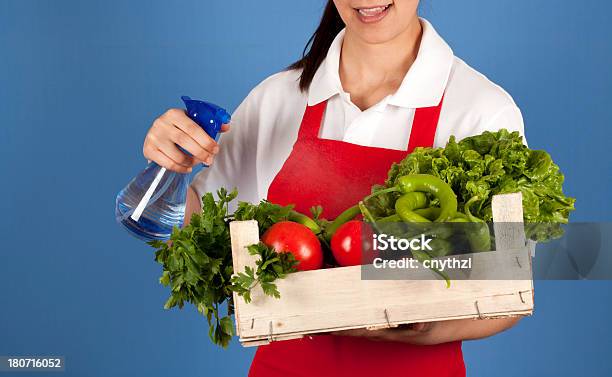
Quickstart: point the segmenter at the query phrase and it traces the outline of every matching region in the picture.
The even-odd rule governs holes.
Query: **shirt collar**
[[[452,50],[438,34],[427,20],[420,18],[423,30],[420,46],[416,59],[404,78],[398,90],[390,96],[387,103],[396,106],[411,108],[429,107],[438,105],[444,93],[453,62],[454,55]],[[332,43],[324,60],[314,76],[308,92],[308,105],[312,106],[343,92],[339,76],[339,64],[341,48],[345,30],[343,29],[336,37]]]
[[[328,99],[337,94],[343,93],[343,91],[339,75],[339,65],[341,49],[345,31],[343,28],[337,35],[330,46],[327,55],[315,73],[308,92],[308,105],[313,106]]]

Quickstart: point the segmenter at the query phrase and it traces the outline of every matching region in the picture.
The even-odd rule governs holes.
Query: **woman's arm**
[[[373,340],[386,341],[393,341],[419,345],[431,345],[461,340],[473,340],[488,337],[508,329],[516,324],[520,319],[520,317],[508,317],[510,318],[490,319],[466,319],[421,323],[407,325],[403,325],[397,328],[370,331],[372,330],[362,329],[342,331],[333,333],[334,335],[367,337]]]
[[[192,187],[189,187],[187,194],[185,212],[185,217],[184,226],[189,225],[191,217],[193,213],[197,213],[201,212],[201,204],[200,200],[198,196]]]

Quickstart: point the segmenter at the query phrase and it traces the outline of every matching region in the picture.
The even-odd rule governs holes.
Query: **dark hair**
[[[299,89],[305,92],[309,87],[317,70],[327,54],[328,50],[336,36],[345,26],[332,0],[328,0],[323,13],[320,23],[313,35],[309,39],[303,51],[302,58],[289,66],[288,69],[303,69],[299,81]]]

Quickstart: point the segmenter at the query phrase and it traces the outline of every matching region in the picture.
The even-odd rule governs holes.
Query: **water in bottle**
[[[145,241],[169,239],[173,228],[182,226],[184,221],[186,197],[192,174],[183,174],[170,171],[152,162],[117,195],[115,215],[118,222],[133,235]],[[187,110],[187,115],[199,125],[213,139],[218,140],[219,135],[222,124],[230,122],[230,115],[223,109],[211,103],[191,99],[184,95],[183,100]]]

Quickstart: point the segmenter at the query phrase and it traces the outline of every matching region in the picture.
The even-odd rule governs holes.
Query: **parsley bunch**
[[[265,294],[276,298],[280,298],[280,294],[276,286],[273,282],[277,279],[283,279],[289,272],[294,272],[297,262],[292,253],[277,253],[274,249],[269,247],[262,243],[254,245],[250,245],[248,248],[250,255],[259,255],[261,259],[256,262],[257,270],[247,265],[244,272],[240,272],[232,278],[232,289],[244,298],[245,302],[249,303],[251,300],[250,292],[259,284]]]
[[[275,297],[281,297],[273,281],[294,270],[295,260],[289,253],[278,253],[262,244],[253,245],[248,249],[251,254],[260,256],[256,270],[250,267],[234,276],[230,238],[229,223],[234,220],[257,220],[261,234],[276,222],[287,220],[292,208],[288,206],[281,206],[264,201],[256,205],[239,201],[237,210],[233,214],[229,214],[229,203],[237,197],[237,189],[229,192],[222,187],[217,193],[217,201],[211,192],[202,196],[202,212],[193,214],[189,225],[181,229],[174,228],[169,243],[161,241],[154,241],[149,244],[157,249],[154,259],[163,266],[163,271],[159,281],[165,286],[169,286],[171,290],[170,296],[164,306],[166,310],[175,307],[183,308],[186,302],[194,305],[207,319],[209,326],[209,337],[216,344],[226,348],[235,332],[231,316],[234,311],[232,293],[236,292],[250,302],[250,291],[260,284],[265,294]]]

